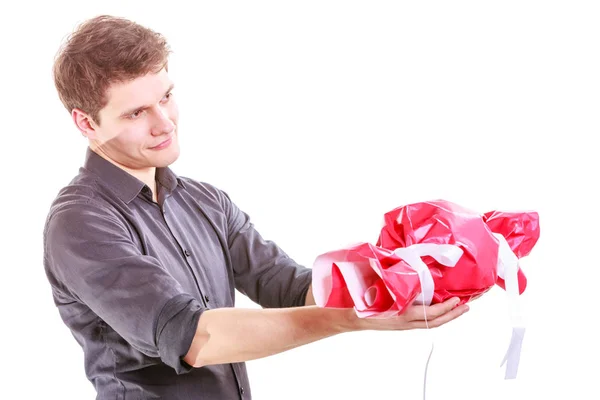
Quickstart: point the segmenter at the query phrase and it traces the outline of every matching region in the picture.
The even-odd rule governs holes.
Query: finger
[[[414,320],[421,321],[426,319],[428,320],[432,320],[441,316],[447,313],[453,309],[460,302],[459,298],[455,297],[447,300],[447,301],[430,306],[414,306],[409,309],[406,314],[408,320]]]
[[[432,328],[438,327],[447,323],[455,319],[469,311],[469,306],[465,304],[460,306],[459,306],[435,319],[427,323]]]
[[[469,305],[462,305],[449,311],[434,319],[425,321],[423,320],[416,320],[409,323],[410,327],[414,329],[418,329],[435,328],[443,325],[457,318],[465,313],[469,310]]]

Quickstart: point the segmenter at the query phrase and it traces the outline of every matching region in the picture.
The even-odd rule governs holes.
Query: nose
[[[151,133],[155,136],[158,136],[169,133],[173,131],[175,127],[175,125],[169,117],[169,114],[167,109],[161,107],[157,107],[155,114],[155,119],[153,128]]]

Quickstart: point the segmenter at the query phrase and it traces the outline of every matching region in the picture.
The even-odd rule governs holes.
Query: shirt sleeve
[[[295,307],[304,305],[309,286],[312,281],[312,269],[298,264],[291,258],[273,241],[265,240],[254,227],[248,215],[237,207],[225,192],[221,192],[223,204],[227,220],[228,238],[228,244],[234,271],[236,289],[263,307],[271,308]]]
[[[180,373],[188,372],[192,368],[181,360],[190,347],[201,314],[204,310],[199,302],[185,292],[175,279],[167,272],[156,258],[142,254],[134,242],[126,225],[107,209],[100,206],[82,202],[63,205],[49,217],[45,232],[45,261],[47,272],[68,294],[86,305],[136,349],[151,357],[157,357]]]

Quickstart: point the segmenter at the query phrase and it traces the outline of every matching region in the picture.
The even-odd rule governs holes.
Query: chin
[[[173,152],[173,154],[171,154],[167,157],[164,157],[159,160],[160,165],[161,163],[160,167],[167,167],[176,162],[179,157],[179,152]]]
[[[153,165],[158,168],[162,168],[167,167],[174,163],[179,158],[180,152],[178,148],[174,149],[168,149],[168,151],[162,152],[160,154],[156,154],[151,160]]]

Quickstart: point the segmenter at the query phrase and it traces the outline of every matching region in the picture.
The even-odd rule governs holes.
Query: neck
[[[157,194],[156,181],[156,167],[151,167],[143,169],[133,169],[123,166],[119,166],[124,170],[146,184],[151,190],[153,195],[154,200],[156,201]]]
[[[134,169],[126,166],[114,160],[101,150],[97,148],[92,147],[92,150],[105,159],[141,181],[147,185],[151,189],[153,196],[154,200],[157,201],[156,169],[155,167],[150,167],[138,169]]]

